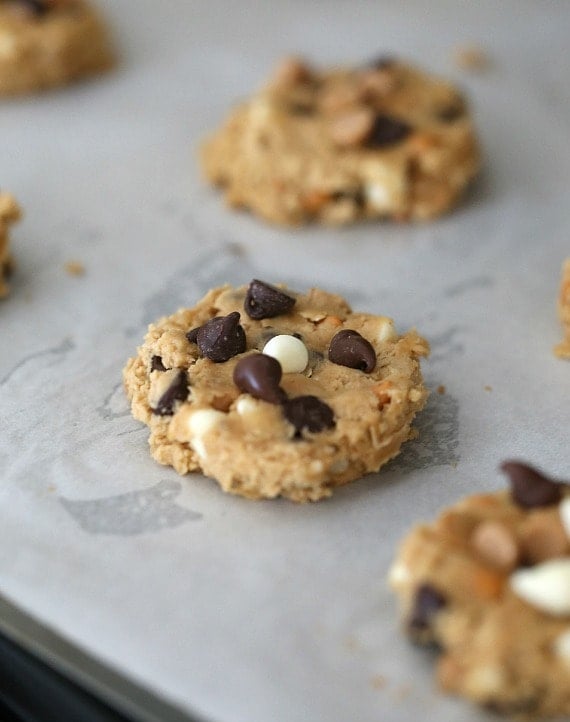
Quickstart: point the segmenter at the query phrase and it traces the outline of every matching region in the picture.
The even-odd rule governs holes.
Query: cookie
[[[0,191],[0,298],[5,297],[8,293],[9,289],[7,281],[12,269],[13,264],[9,247],[9,230],[11,225],[15,222],[20,219],[21,215],[20,209],[14,198],[10,194]]]
[[[288,59],[280,66],[266,88],[233,110],[223,127],[206,140],[202,148],[202,164],[206,179],[223,189],[228,205],[247,208],[270,222],[291,226],[313,221],[339,225],[365,219],[389,218],[401,221],[433,218],[452,208],[480,167],[480,156],[474,129],[464,97],[449,83],[433,77],[405,63],[386,57],[361,67],[319,71],[300,60]]]
[[[557,356],[563,358],[570,358],[570,258],[564,262],[562,269],[562,277],[558,301],[558,309],[560,320],[562,324],[565,338],[562,342],[555,347],[554,351]]]
[[[0,0],[0,95],[8,96],[34,92],[45,88],[63,85],[77,79],[107,70],[113,63],[113,55],[106,27],[94,9],[85,0]]]
[[[315,288],[303,295],[256,280],[240,288],[226,286],[210,291],[194,308],[184,309],[151,325],[136,357],[129,359],[123,377],[134,417],[150,426],[150,452],[158,462],[173,466],[180,475],[196,470],[216,479],[225,491],[255,499],[283,496],[298,502],[315,501],[330,495],[333,488],[378,469],[397,454],[403,442],[415,435],[410,425],[416,413],[424,406],[427,395],[420,372],[419,357],[428,354],[428,343],[414,331],[398,336],[391,318],[352,312],[345,299]]]
[[[464,696],[492,710],[534,718],[570,713],[570,485],[553,481],[528,465],[508,461],[501,467],[510,479],[511,491],[470,496],[444,511],[434,523],[417,526],[403,542],[390,574],[390,581],[399,597],[405,627],[411,638],[420,643],[435,645],[438,650],[437,678],[444,690]]]

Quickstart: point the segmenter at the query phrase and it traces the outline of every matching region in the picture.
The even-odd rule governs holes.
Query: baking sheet
[[[550,353],[560,334],[554,310],[561,262],[569,252],[570,74],[567,40],[570,6],[561,2],[384,2],[335,0],[211,2],[101,0],[122,54],[115,74],[67,90],[0,104],[0,185],[16,194],[27,215],[12,236],[18,266],[10,298],[0,305],[0,470],[0,590],[12,602],[96,658],[179,707],[224,722],[405,721],[418,714],[441,721],[486,719],[487,715],[435,691],[431,656],[410,646],[397,631],[395,603],[384,579],[398,540],[415,523],[472,490],[501,488],[497,465],[504,457],[522,457],[567,477],[570,367]],[[223,495],[215,483],[195,474],[184,479],[152,461],[146,448],[147,430],[131,418],[120,384],[123,363],[141,341],[148,322],[183,305],[192,305],[207,289],[222,282],[247,283],[253,276],[303,289],[316,285],[346,295],[354,308],[393,316],[400,330],[415,326],[432,342],[433,352],[423,371],[432,390],[444,383],[446,394],[434,394],[417,423],[421,436],[384,470],[337,491],[330,501],[301,507],[285,501],[254,502]],[[346,229],[279,230],[225,209],[218,195],[201,182],[194,155],[200,138],[220,121],[229,106],[261,83],[275,59],[294,50],[320,63],[357,62],[389,50],[458,81],[471,96],[486,155],[485,171],[460,209],[435,223],[414,226],[369,224]],[[494,64],[485,74],[462,73],[449,61],[453,46],[473,42],[487,50]],[[84,277],[70,277],[62,267],[71,259],[86,266]]]

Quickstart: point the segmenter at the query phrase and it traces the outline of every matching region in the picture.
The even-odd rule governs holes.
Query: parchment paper
[[[569,253],[570,95],[568,40],[570,5],[562,1],[386,2],[329,0],[151,1],[106,0],[100,3],[114,27],[122,63],[113,75],[65,90],[0,104],[0,186],[15,192],[27,215],[12,236],[17,269],[10,298],[0,304],[0,591],[20,607],[97,658],[170,701],[221,722],[326,722],[485,719],[487,715],[434,690],[432,657],[410,646],[398,632],[395,603],[384,579],[398,541],[413,524],[469,492],[503,487],[496,465],[506,457],[524,457],[555,475],[569,476],[568,438],[570,366],[550,353],[560,334],[554,308],[561,261]],[[417,424],[421,433],[388,468],[336,492],[330,501],[301,507],[285,501],[253,502],[224,495],[214,482],[195,474],[184,479],[149,458],[146,429],[131,418],[121,387],[121,369],[142,339],[147,322],[196,301],[209,288],[222,282],[247,283],[254,276],[303,290],[315,284],[347,296],[355,309],[391,315],[402,330],[415,326],[431,341],[433,353],[423,370],[432,390],[444,383],[446,394],[434,394]],[[293,232],[269,227],[249,216],[225,210],[219,196],[201,182],[195,156],[198,141],[220,122],[231,104],[261,83],[275,59],[293,50],[321,63],[358,62],[391,51],[460,82],[472,100],[486,156],[485,172],[459,210],[436,222],[419,226],[371,224],[340,230],[314,228]],[[487,73],[466,74],[449,60],[454,46],[471,41],[486,49],[493,62]],[[62,267],[67,260],[80,260],[88,270],[83,278],[67,276]]]

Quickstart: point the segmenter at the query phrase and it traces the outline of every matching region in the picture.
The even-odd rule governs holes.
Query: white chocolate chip
[[[194,437],[200,438],[220,424],[220,421],[226,418],[226,414],[220,411],[212,409],[200,409],[193,412],[188,419],[188,429],[191,435]]]
[[[567,664],[570,665],[570,629],[558,635],[553,644],[554,653]]]
[[[566,496],[561,502],[559,506],[559,512],[563,527],[569,539],[570,539],[570,496]]]
[[[241,416],[246,416],[254,414],[258,411],[258,404],[250,395],[244,395],[239,397],[237,401],[235,406],[237,413]]]
[[[294,336],[290,335],[278,335],[269,340],[263,349],[263,353],[274,358],[280,363],[283,373],[299,373],[305,370],[308,363],[309,357],[308,350],[302,341]]]
[[[400,562],[396,562],[390,569],[388,579],[389,585],[396,589],[404,585],[406,585],[411,579],[409,568]]]
[[[391,341],[395,340],[397,338],[397,334],[392,319],[386,317],[381,320],[378,332],[378,340],[382,342]]]
[[[392,200],[386,186],[376,183],[369,183],[365,185],[365,195],[367,203],[374,209],[381,212],[388,209]]]
[[[533,606],[552,615],[561,616],[570,614],[570,558],[557,558],[529,568],[516,570],[510,577],[510,585],[515,594]]]
[[[349,463],[346,458],[340,458],[332,464],[330,468],[330,472],[334,474],[338,474],[342,473],[348,469]]]

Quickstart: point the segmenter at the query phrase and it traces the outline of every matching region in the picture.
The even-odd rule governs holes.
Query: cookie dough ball
[[[80,78],[107,70],[113,63],[113,55],[106,27],[95,10],[85,0],[0,0],[0,95],[7,96],[28,93],[51,87],[60,86]]]
[[[10,254],[9,243],[9,230],[11,225],[21,218],[21,214],[20,209],[14,198],[10,194],[0,191],[0,298],[5,297],[8,293],[9,289],[7,281],[12,269],[13,262]]]
[[[480,156],[474,128],[464,97],[451,84],[395,59],[385,57],[360,67],[319,71],[298,59],[288,59],[279,67],[266,88],[232,111],[224,125],[202,145],[202,164],[206,178],[222,189],[229,206],[248,208],[269,222],[291,226],[314,221],[338,225],[365,219],[391,218],[399,221],[434,218],[454,206],[480,166]]]
[[[511,491],[471,496],[445,510],[434,523],[417,526],[403,542],[390,573],[390,581],[399,598],[405,630],[415,642],[434,645],[440,652],[437,669],[439,683],[445,691],[462,695],[489,709],[530,719],[570,714],[570,486],[550,479],[535,469],[519,462],[507,462],[501,467],[510,479]]]
[[[251,498],[271,498],[283,496],[298,502],[315,501],[330,495],[333,488],[376,470],[399,453],[401,445],[413,436],[412,421],[425,404],[427,394],[420,371],[419,357],[428,354],[428,343],[414,331],[398,335],[390,318],[353,312],[343,298],[315,288],[304,294],[256,280],[240,288],[226,286],[212,290],[194,308],[184,309],[151,325],[142,346],[124,369],[124,381],[134,417],[150,426],[151,455],[161,463],[171,465],[181,474],[198,470],[216,479],[225,491]]]
[[[558,301],[558,308],[560,320],[562,324],[565,339],[555,347],[555,354],[561,358],[565,358],[570,359],[570,258],[564,262],[562,269],[562,277]]]

